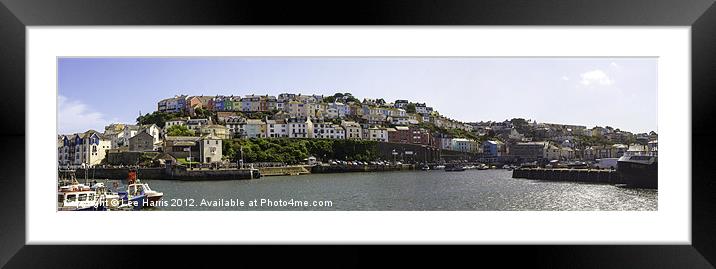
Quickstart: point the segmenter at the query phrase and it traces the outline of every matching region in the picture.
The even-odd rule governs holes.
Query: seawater
[[[469,170],[461,172],[447,172],[442,170],[320,174],[293,176],[267,177],[251,180],[200,181],[144,180],[153,189],[165,193],[160,206],[142,210],[182,210],[186,211],[205,210],[304,210],[381,211],[393,210],[408,211],[593,211],[597,210],[618,211],[634,211],[657,210],[657,190],[621,188],[612,185],[600,184],[542,181],[523,179],[513,179],[511,170]]]

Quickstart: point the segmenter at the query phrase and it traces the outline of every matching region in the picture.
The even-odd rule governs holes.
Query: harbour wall
[[[416,166],[412,165],[402,164],[404,165],[340,165],[316,165],[311,168],[311,173],[335,173],[358,172],[372,172],[391,171],[414,170]]]
[[[617,184],[621,183],[620,175],[614,170],[586,169],[553,169],[531,168],[522,168],[513,170],[513,178],[533,179],[540,180],[556,181],[579,182],[613,184]]]
[[[189,170],[185,168],[177,167],[169,167],[165,168],[136,168],[138,179],[167,180],[237,180],[257,178],[261,176],[257,170],[243,169],[193,169]],[[84,169],[77,169],[75,173],[76,177],[81,183],[85,177],[89,179],[127,179],[130,168],[91,168],[86,170],[86,175]]]
[[[310,167],[307,168],[303,166],[287,166],[283,167],[266,167],[258,168],[262,176],[274,176],[293,175],[310,174]]]

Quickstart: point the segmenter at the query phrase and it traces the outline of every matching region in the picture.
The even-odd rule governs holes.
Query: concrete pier
[[[512,178],[517,178],[543,180],[554,181],[579,182],[599,183],[610,184],[616,184],[620,183],[620,175],[614,170],[590,169],[553,169],[531,168],[520,168],[513,171]]]

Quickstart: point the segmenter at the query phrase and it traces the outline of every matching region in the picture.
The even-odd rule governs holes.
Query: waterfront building
[[[451,141],[451,150],[463,152],[468,152],[475,153],[479,152],[479,146],[477,141],[471,139],[461,138],[453,138]]]
[[[540,160],[547,157],[546,154],[548,146],[548,142],[520,142],[512,145],[509,150],[510,155],[512,155],[526,162]]]
[[[428,130],[420,128],[413,126],[395,126],[395,128],[388,128],[388,142],[410,144],[427,145],[425,146],[437,147],[438,145]]]
[[[193,136],[168,136],[164,141],[163,151],[178,160],[187,160],[190,156],[192,161],[196,161],[206,163],[220,162],[222,159],[222,139],[208,135],[199,137]]]
[[[388,142],[397,143],[411,143],[412,141],[409,129],[407,126],[395,126],[397,127],[387,129],[388,135]]]
[[[141,152],[154,151],[155,149],[154,137],[150,134],[146,132],[141,132],[134,136],[129,139],[129,151],[137,152]]]
[[[504,143],[500,141],[494,140],[488,140],[482,143],[482,151],[485,157],[497,157],[506,155],[506,147]]]
[[[398,143],[417,144],[431,146],[437,146],[437,144],[433,142],[433,138],[429,131],[425,129],[412,126],[397,126],[393,128],[388,128],[388,142]]]
[[[199,150],[200,154],[200,161],[204,163],[212,163],[221,162],[223,157],[222,152],[222,147],[223,143],[222,138],[210,135],[206,135],[201,137]]]
[[[574,150],[572,148],[568,147],[564,147],[560,148],[560,159],[563,160],[571,160],[575,159],[576,155]]]
[[[438,140],[438,145],[440,149],[451,150],[452,146],[452,140],[453,138],[451,136],[443,134],[437,134],[439,135],[435,138]]]
[[[550,145],[547,146],[547,149],[545,153],[545,158],[548,160],[559,160],[561,156],[561,150],[559,147],[550,144]]]
[[[345,138],[348,139],[358,140],[362,139],[362,130],[361,126],[357,123],[353,121],[343,121],[342,120],[341,125],[344,129]]]
[[[61,137],[62,143],[58,150],[58,164],[64,166],[76,166],[87,165],[91,166],[100,164],[102,160],[106,157],[107,151],[111,149],[111,140],[106,136],[94,130],[90,130],[86,132]]]

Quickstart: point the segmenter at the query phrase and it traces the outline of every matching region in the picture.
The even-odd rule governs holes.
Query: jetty
[[[292,166],[270,167],[264,167],[258,168],[262,176],[278,176],[293,175],[297,175],[310,174],[310,166],[296,165],[298,166]]]
[[[513,170],[512,178],[532,179],[537,180],[556,181],[593,183],[614,184],[618,184],[622,183],[619,175],[616,170],[598,169],[559,169],[531,168],[520,168]]]

